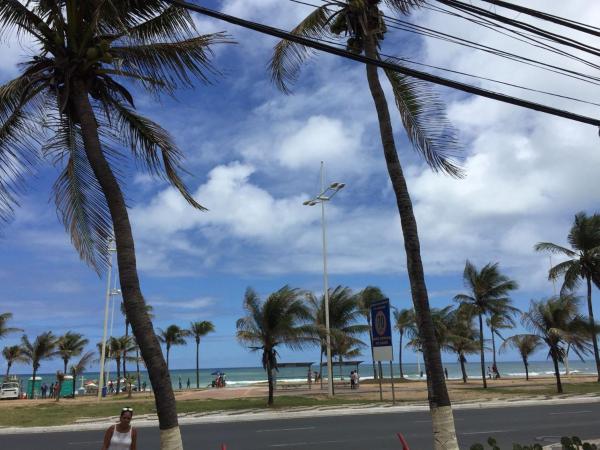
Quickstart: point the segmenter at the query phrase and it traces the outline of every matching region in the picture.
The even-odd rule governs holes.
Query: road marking
[[[73,442],[69,442],[68,445],[85,445],[92,444],[97,445],[95,444],[103,443],[103,441],[99,441],[98,440],[94,441],[83,441]]]
[[[315,426],[311,426],[309,427],[285,428],[271,429],[269,429],[257,430],[256,433],[270,432],[289,431],[307,430],[311,430],[316,428]]]
[[[467,432],[460,433],[458,434],[467,435],[487,434],[499,433],[503,433],[515,431],[513,430],[489,430],[487,431]]]
[[[592,413],[592,411],[571,411],[569,412],[557,412],[549,413],[549,415],[555,415],[572,414],[583,414]]]

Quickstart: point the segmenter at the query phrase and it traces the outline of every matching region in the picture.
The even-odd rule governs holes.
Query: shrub
[[[579,437],[573,436],[575,437],[562,437],[560,442],[563,450],[598,450],[598,448],[595,444],[583,443]],[[537,443],[536,444],[530,445],[513,444],[513,450],[542,450],[542,446]],[[487,443],[492,450],[501,450],[494,438],[488,437]],[[485,448],[482,444],[478,443],[471,446],[469,450],[485,450]]]

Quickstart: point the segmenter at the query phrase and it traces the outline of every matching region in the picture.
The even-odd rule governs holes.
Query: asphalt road
[[[403,433],[412,450],[431,450],[431,423],[428,413],[422,412],[371,414],[332,417],[323,417],[213,424],[187,425],[182,428],[186,450],[220,450],[223,443],[231,450],[397,450],[402,448],[396,436],[397,431]],[[600,403],[462,410],[454,411],[461,449],[468,449],[474,443],[483,442],[491,435],[497,438],[503,449],[511,449],[513,441],[523,444],[538,442],[544,444],[558,441],[561,435],[577,435],[585,439],[600,437]],[[94,431],[32,434],[26,435],[0,435],[0,450],[100,450],[102,433]],[[158,450],[158,429],[142,428],[139,432],[139,450]]]

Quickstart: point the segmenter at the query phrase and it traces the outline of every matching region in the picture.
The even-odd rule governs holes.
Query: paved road
[[[397,450],[402,449],[394,433],[402,432],[413,450],[431,450],[431,423],[427,412],[409,412],[402,413],[371,414],[346,416],[213,424],[189,425],[182,427],[186,450],[220,450],[221,443],[227,443],[227,450]],[[512,448],[512,442],[528,443],[536,441],[543,444],[557,441],[557,437],[563,435],[578,435],[584,438],[597,438],[600,434],[600,403],[557,405],[467,410],[457,410],[455,414],[461,449],[468,449],[472,443],[483,442],[492,434],[507,449]],[[32,434],[28,435],[0,435],[0,448],[4,450],[100,450],[102,432],[84,432]],[[158,450],[158,430],[144,427],[140,432],[139,450]]]

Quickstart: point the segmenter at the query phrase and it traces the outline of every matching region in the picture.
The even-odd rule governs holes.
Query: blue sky
[[[235,322],[242,314],[242,297],[248,285],[264,296],[286,284],[320,294],[322,290],[322,264],[319,209],[302,207],[302,201],[318,193],[320,160],[326,163],[328,181],[344,181],[347,185],[328,208],[330,286],[345,285],[357,291],[370,284],[380,286],[396,307],[409,307],[410,299],[399,220],[382,155],[375,114],[362,66],[320,54],[306,65],[291,97],[280,94],[270,81],[266,68],[275,40],[197,16],[198,25],[203,32],[227,31],[239,44],[215,47],[215,64],[222,73],[211,84],[177,92],[177,99],[166,98],[159,102],[138,92],[136,106],[169,130],[187,156],[188,183],[198,201],[210,209],[205,214],[192,210],[170,187],[142,172],[131,170],[126,177],[126,190],[136,242],[143,293],[156,310],[155,326],[188,325],[191,320],[212,320],[218,330],[202,343],[202,364],[213,367],[258,366],[259,360],[235,341]],[[533,244],[542,240],[564,243],[574,212],[599,210],[597,173],[600,166],[597,129],[443,89],[438,90],[464,145],[465,180],[455,180],[430,172],[407,145],[397,113],[392,111],[400,156],[406,171],[420,229],[423,256],[432,306],[446,306],[462,288],[461,274],[466,257],[481,265],[493,260],[522,286],[514,295],[515,305],[525,309],[530,299],[551,295],[553,286],[546,280],[548,257],[533,253]],[[59,335],[68,330],[84,333],[93,344],[100,341],[105,282],[79,260],[57,218],[50,190],[59,170],[49,164],[33,175],[14,220],[2,229],[0,263],[0,311],[14,312],[14,323],[32,337],[48,329]],[[382,51],[424,62],[599,101],[594,87],[445,43],[425,40],[390,30]],[[310,11],[307,7],[282,0],[227,0],[211,3],[225,12],[289,29]],[[580,70],[576,64],[520,45],[492,33],[425,10],[412,16],[420,23],[484,43],[527,54]],[[16,62],[29,51],[29,44],[9,36],[1,45],[0,81],[16,75]],[[549,12],[581,20],[600,14],[600,6],[578,0]],[[505,91],[597,117],[598,109],[503,87]],[[190,368],[194,345],[172,351],[171,367]],[[318,360],[317,349],[298,353],[282,350],[282,360]],[[44,363],[41,370],[51,372],[62,365],[57,360]],[[115,335],[123,332],[123,318],[116,312]],[[17,343],[20,336],[12,335],[1,344]],[[548,5],[538,0],[527,5],[547,9]],[[443,355],[446,361],[455,361],[454,355]],[[499,88],[481,81],[482,87]],[[409,351],[405,360],[415,361]],[[514,353],[500,358],[515,359]]]

